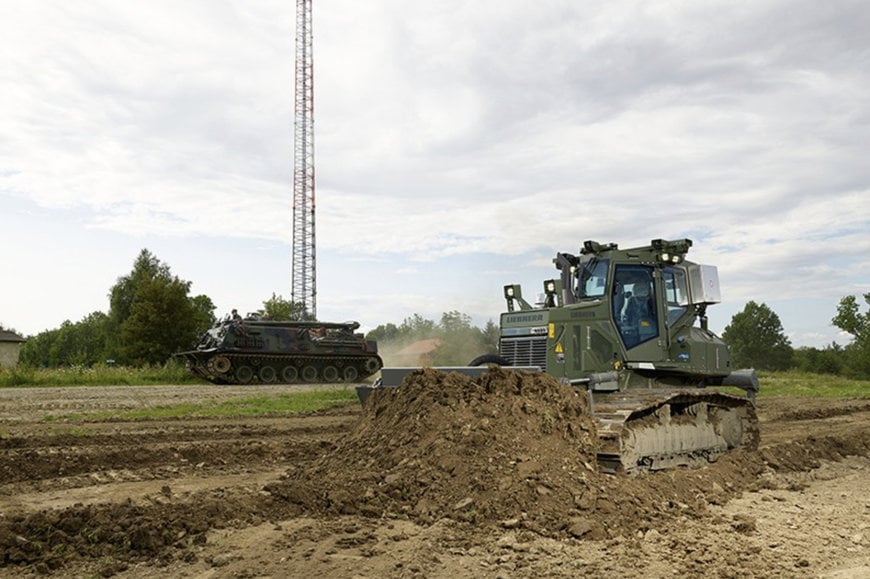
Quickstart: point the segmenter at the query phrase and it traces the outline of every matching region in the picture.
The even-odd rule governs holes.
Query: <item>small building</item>
[[[21,344],[27,340],[13,332],[0,329],[0,366],[15,367],[18,363]]]

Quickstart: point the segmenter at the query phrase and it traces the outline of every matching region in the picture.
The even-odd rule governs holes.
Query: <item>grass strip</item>
[[[146,385],[204,383],[206,382],[192,375],[182,363],[172,360],[166,364],[149,366],[138,368],[100,364],[92,367],[78,366],[55,368],[36,368],[24,366],[8,367],[0,367],[0,387],[53,387],[131,385]]]
[[[359,404],[354,389],[331,390],[314,390],[296,393],[285,393],[272,396],[261,396],[222,401],[214,404],[199,404],[185,403],[137,409],[46,416],[43,420],[47,422],[76,421],[101,421],[114,420],[123,421],[179,419],[186,418],[207,418],[291,415],[317,411],[352,404]]]
[[[865,399],[870,398],[870,380],[861,380],[826,374],[817,374],[793,371],[785,372],[766,372],[760,373],[760,396],[801,396],[812,397]]]

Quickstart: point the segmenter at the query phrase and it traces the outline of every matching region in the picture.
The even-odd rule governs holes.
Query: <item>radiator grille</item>
[[[520,338],[504,338],[500,340],[500,356],[508,360],[515,366],[537,366],[546,371],[547,347],[547,338],[543,335],[542,337]]]

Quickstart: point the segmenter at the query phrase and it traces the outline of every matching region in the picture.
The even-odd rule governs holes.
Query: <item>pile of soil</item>
[[[774,466],[759,453],[736,449],[704,469],[676,469],[653,474],[617,475],[599,473],[596,461],[598,438],[585,391],[561,384],[545,373],[519,372],[493,368],[475,380],[461,374],[422,369],[410,374],[398,388],[375,389],[367,403],[365,413],[353,431],[337,443],[334,449],[304,468],[290,468],[282,480],[265,488],[274,498],[286,501],[311,517],[358,515],[388,518],[406,518],[425,525],[444,519],[529,531],[541,536],[601,539],[643,533],[662,521],[684,517],[699,518],[705,515],[709,504],[720,505],[742,491],[759,485],[759,475]]]
[[[424,368],[409,375],[399,388],[376,389],[367,401],[365,413],[355,429],[331,452],[303,471],[291,468],[283,482],[267,487],[271,493],[302,505],[309,514],[362,514],[376,516],[406,516],[425,524],[446,516],[462,521],[525,525],[547,529],[563,526],[565,510],[583,501],[595,476],[596,432],[585,392],[562,385],[544,373],[514,372],[493,368],[476,379]]]

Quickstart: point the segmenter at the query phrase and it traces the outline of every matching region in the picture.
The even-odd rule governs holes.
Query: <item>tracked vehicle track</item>
[[[195,361],[192,370],[202,377],[216,383],[230,384],[271,383],[313,383],[317,382],[332,383],[340,382],[351,383],[377,372],[383,366],[378,356],[311,356],[287,354],[270,354],[222,353]]]
[[[759,434],[755,408],[747,399],[722,393],[699,390],[663,390],[631,390],[610,394],[594,394],[593,399],[593,415],[598,423],[598,433],[601,446],[598,455],[599,464],[604,472],[631,472],[639,470],[657,470],[679,466],[692,466],[714,461],[725,452],[738,447],[753,450],[758,447]]]

